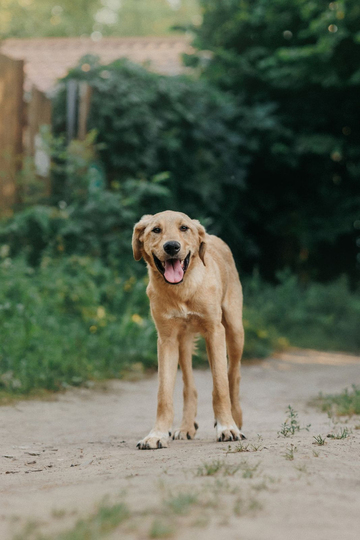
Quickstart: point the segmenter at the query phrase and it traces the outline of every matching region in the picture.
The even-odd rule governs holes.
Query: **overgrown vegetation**
[[[56,259],[43,258],[39,268],[33,269],[20,259],[13,260],[6,258],[0,266],[0,389],[19,394],[25,394],[40,388],[58,390],[70,385],[79,385],[90,379],[94,380],[109,377],[119,377],[136,362],[145,367],[156,366],[156,333],[148,312],[148,303],[145,293],[145,281],[133,278],[125,279],[119,273],[104,266],[100,260],[78,255]]]
[[[360,415],[360,387],[353,385],[351,389],[346,389],[339,394],[329,394],[325,395],[321,394],[319,396],[313,403],[320,407],[322,411],[326,412],[330,415],[346,416],[345,415],[351,416],[355,414]]]
[[[146,274],[144,265],[132,263],[129,251],[131,229],[125,224],[121,212],[115,214],[117,223],[124,223],[124,233],[111,232],[114,241],[109,244],[106,235],[97,234],[95,225],[99,220],[97,211],[89,212],[86,227],[90,234],[83,237],[83,227],[79,227],[79,237],[73,232],[77,230],[66,211],[54,208],[36,207],[15,216],[14,220],[6,226],[8,244],[3,244],[0,251],[0,389],[19,395],[42,389],[57,390],[70,385],[79,385],[91,380],[122,376],[125,370],[156,367],[156,334],[149,312],[149,304],[146,295]],[[245,281],[244,323],[246,332],[245,358],[262,357],[289,344],[335,349],[340,347],[355,352],[359,350],[359,338],[354,318],[360,302],[356,295],[351,295],[343,281],[330,285],[313,285],[305,289],[291,276],[283,276],[280,284],[275,288],[261,282],[256,275]],[[358,391],[354,389],[337,400],[340,414],[358,413]],[[85,255],[87,250],[98,249],[96,242],[97,237],[101,247],[109,245],[113,248],[110,255],[104,248],[103,259]],[[196,364],[207,362],[204,347],[200,344],[198,355],[194,360]],[[330,410],[334,401],[332,397],[325,397],[322,403],[324,410]],[[74,245],[83,245],[83,254],[71,254]],[[46,236],[43,231],[50,231],[55,220],[57,231]],[[46,237],[46,246],[41,249],[37,240]],[[337,314],[329,310],[335,305],[331,298],[337,298]],[[72,241],[67,242],[69,229],[73,231]],[[16,254],[23,241],[23,256]],[[71,216],[83,210],[67,210]],[[131,216],[133,211],[130,206],[124,210]],[[295,426],[290,422],[286,427],[287,432]],[[333,330],[334,323],[338,328],[335,336]],[[37,262],[35,266],[30,265],[29,261]]]
[[[274,328],[281,336],[287,337],[288,343],[295,346],[321,350],[344,351],[360,353],[360,335],[358,322],[360,318],[360,289],[351,290],[348,281],[344,276],[331,283],[314,283],[303,284],[293,275],[288,272],[277,274],[278,284],[272,286],[260,279],[256,274],[249,280],[244,280],[244,295],[247,305],[266,323],[262,326],[269,331]]]
[[[23,257],[10,258],[8,244],[1,247],[0,280],[0,389],[19,395],[42,389],[58,390],[70,385],[82,385],[88,380],[97,380],[109,377],[121,377],[125,371],[133,369],[155,368],[157,364],[156,353],[156,333],[149,311],[149,303],[145,292],[147,279],[144,267],[139,264],[141,275],[123,273],[120,262],[118,268],[105,265],[100,259],[83,255],[60,255],[54,258],[44,255],[36,267],[31,267]],[[244,314],[246,333],[245,357],[260,357],[270,354],[272,350],[286,346],[288,342],[278,331],[274,322],[268,315],[266,302],[260,310],[245,295],[246,303]],[[340,413],[359,412],[357,389],[338,400]],[[283,295],[276,296],[271,287],[267,286],[273,298],[272,310],[287,311]],[[207,365],[205,350],[201,344],[197,355],[194,359],[195,365]],[[333,397],[325,397],[322,407],[328,411],[333,404]],[[294,421],[283,425],[289,434],[294,427]],[[304,320],[299,317],[297,324],[306,328]],[[312,345],[311,336],[307,336],[307,344]],[[284,281],[281,287],[286,289],[289,285]],[[327,287],[330,292],[337,285]],[[326,341],[318,342],[326,348]],[[330,336],[331,328],[330,323],[327,327]],[[350,307],[344,305],[344,313]],[[290,279],[292,288],[295,283]],[[313,331],[316,338],[316,326]],[[251,288],[251,281],[246,285]]]
[[[156,365],[156,336],[145,293],[147,275],[143,264],[134,264],[130,243],[133,224],[143,215],[172,207],[200,219],[210,233],[219,234],[233,249],[244,287],[245,358],[262,358],[288,345],[360,353],[360,291],[356,276],[356,238],[360,229],[358,179],[360,163],[358,124],[354,111],[359,82],[357,23],[360,13],[354,0],[312,5],[302,0],[279,1],[270,6],[266,0],[247,2],[204,0],[204,23],[197,31],[196,45],[200,51],[189,60],[196,68],[195,76],[163,77],[124,60],[103,66],[93,57],[84,57],[62,82],[54,102],[54,135],[42,134],[52,159],[52,197],[40,201],[34,164],[24,168],[21,180],[22,205],[11,219],[0,224],[0,390],[24,395],[38,389],[58,390],[72,384],[121,375],[132,366],[150,368]],[[69,79],[87,82],[93,89],[88,127],[93,129],[84,141],[65,142],[66,84]],[[343,410],[359,411],[356,395]],[[290,418],[283,432],[291,435],[296,426]],[[65,3],[61,17],[65,19],[74,7]],[[205,348],[200,344],[197,362],[205,361]],[[96,2],[90,2],[88,13],[96,9]],[[15,32],[19,21],[12,19]]]
[[[60,84],[60,89],[54,101],[53,125],[56,135],[63,135],[66,125],[66,84],[69,79],[79,82],[85,81],[92,87],[92,99],[88,125],[90,129],[96,129],[99,146],[99,156],[105,170],[108,187],[112,189],[128,178],[148,179],[160,173],[167,173],[170,193],[166,206],[159,200],[158,211],[168,208],[179,210],[206,221],[212,232],[219,233],[235,247],[241,242],[243,255],[247,256],[249,249],[244,233],[244,226],[238,222],[241,216],[234,217],[233,206],[243,193],[246,164],[250,158],[249,146],[261,144],[263,127],[251,129],[260,122],[258,116],[236,105],[232,99],[212,86],[196,79],[184,76],[168,77],[161,76],[125,60],[118,60],[104,67],[95,57],[84,57]],[[240,122],[245,132],[237,132],[237,126]],[[85,64],[87,72],[82,69]]]
[[[287,266],[305,279],[330,280],[344,273],[357,281],[360,261],[357,242],[360,226],[360,198],[359,183],[360,159],[360,110],[357,105],[360,83],[360,47],[359,38],[360,12],[358,0],[321,1],[295,0],[242,0],[201,0],[203,23],[195,30],[198,54],[188,56],[188,62],[199,70],[203,79],[232,97],[239,106],[246,106],[248,111],[261,111],[259,122],[263,129],[267,125],[262,142],[252,149],[254,158],[247,165],[246,188],[231,208],[231,214],[240,227],[246,222],[246,239],[256,247],[251,260],[259,265],[262,276],[273,278],[274,272]],[[236,133],[243,133],[240,124]]]

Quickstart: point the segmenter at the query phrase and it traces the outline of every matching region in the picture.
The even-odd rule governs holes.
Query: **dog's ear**
[[[192,220],[196,227],[198,232],[199,238],[199,256],[205,266],[206,266],[205,262],[206,242],[205,243],[206,232],[205,228],[202,226],[198,220]]]
[[[143,254],[143,244],[142,239],[143,233],[146,227],[149,223],[153,215],[144,215],[138,223],[134,227],[132,239],[132,245],[134,260],[138,261],[142,258]]]

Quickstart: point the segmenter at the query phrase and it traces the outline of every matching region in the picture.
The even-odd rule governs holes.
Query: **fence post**
[[[66,121],[67,129],[67,142],[70,143],[72,139],[73,139],[75,135],[76,123],[76,116],[77,94],[77,82],[72,79],[67,81],[66,107],[67,115],[67,123]]]
[[[78,123],[78,140],[84,140],[86,136],[87,132],[87,121],[89,113],[91,100],[91,87],[87,82],[83,81],[79,84],[79,100]]]
[[[46,125],[51,126],[51,102],[49,98],[35,86],[32,86],[31,99],[28,105],[28,140],[27,149],[29,154],[33,156],[35,152],[35,142],[36,136],[39,132],[42,125]]]
[[[51,100],[41,91],[33,85],[30,100],[27,111],[27,118],[28,122],[26,132],[26,149],[28,154],[34,158],[35,167],[39,182],[39,191],[38,196],[50,196],[51,192],[50,177],[50,158],[40,132],[41,126],[48,126],[51,130],[51,113],[52,115]],[[25,191],[27,187],[25,184]]]
[[[18,201],[18,195],[16,185],[16,176],[20,167],[19,157],[21,156],[23,148],[22,138],[23,134],[24,114],[23,86],[24,82],[24,62],[21,60],[14,60],[0,53],[0,212],[2,215],[11,214],[13,205]]]

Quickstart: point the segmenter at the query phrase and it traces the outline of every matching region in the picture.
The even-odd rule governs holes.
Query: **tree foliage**
[[[199,14],[198,3],[190,0],[46,0],[0,0],[0,38],[16,37],[21,38],[79,36],[89,36],[93,34],[94,39],[101,39],[101,36],[123,36],[160,35],[169,33],[174,25],[188,25],[197,21]]]
[[[246,182],[246,194],[238,201],[237,212],[247,212],[247,232],[257,245],[260,268],[271,277],[274,268],[288,265],[295,270],[320,278],[329,278],[345,271],[355,276],[360,199],[360,112],[358,100],[360,88],[360,4],[355,0],[341,0],[337,2],[298,0],[202,0],[204,20],[198,29],[195,44],[199,52],[188,60],[199,67],[203,76],[250,107],[272,105],[278,129],[257,154],[250,167]]]
[[[105,168],[110,188],[114,188],[128,178],[149,178],[160,173],[168,177],[167,182],[171,195],[166,205],[203,219],[212,231],[229,238],[235,248],[246,243],[241,215],[234,219],[234,204],[241,196],[248,162],[252,159],[252,148],[260,147],[263,135],[273,126],[266,108],[242,108],[229,96],[220,92],[207,83],[186,77],[164,77],[124,60],[117,61],[107,66],[100,66],[94,58],[85,57],[63,82],[54,104],[54,129],[59,134],[65,131],[65,104],[67,79],[85,80],[92,86],[92,99],[88,127],[97,130],[100,158]],[[158,211],[165,209],[159,201]],[[258,121],[265,117],[267,123]],[[85,64],[87,72],[82,69]]]

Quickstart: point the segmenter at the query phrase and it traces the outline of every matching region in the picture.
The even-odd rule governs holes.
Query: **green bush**
[[[264,282],[256,275],[245,281],[244,293],[247,305],[253,310],[260,314],[266,323],[265,328],[275,328],[280,335],[285,337],[291,345],[322,350],[345,351],[356,353],[360,353],[360,335],[359,331],[360,311],[360,290],[354,291],[350,289],[347,278],[343,277],[334,282],[326,284],[314,283],[306,285],[300,284],[298,278],[286,272],[278,275],[279,285],[273,286]]]
[[[0,387],[19,394],[25,394],[35,389],[43,388],[57,390],[69,385],[78,385],[89,379],[100,379],[120,376],[133,365],[140,362],[146,367],[154,367],[156,363],[156,333],[149,315],[148,301],[145,294],[145,281],[132,278],[125,280],[116,272],[105,267],[100,260],[87,257],[73,256],[52,260],[45,257],[38,269],[34,270],[21,259],[5,258],[0,267]]]
[[[145,292],[147,277],[132,277],[125,279],[118,270],[107,267],[98,259],[79,255],[63,256],[53,259],[45,256],[37,268],[31,268],[22,258],[10,259],[7,247],[3,245],[0,251],[2,258],[0,265],[0,389],[17,394],[26,394],[39,389],[59,390],[69,385],[80,385],[86,381],[123,376],[128,370],[153,368],[157,366],[156,346],[156,333],[149,311],[149,302]],[[244,283],[245,304],[244,321],[246,335],[244,358],[264,357],[289,345],[354,352],[360,352],[360,340],[357,323],[360,317],[360,294],[351,294],[344,279],[329,285],[314,284],[304,289],[293,276],[282,276],[278,286],[272,287],[255,276]],[[194,359],[194,365],[207,365],[204,346],[200,343],[198,355]]]
[[[220,235],[232,245],[240,262],[240,245],[242,256],[247,257],[254,247],[244,235],[245,213],[235,213],[235,207],[243,195],[245,177],[248,164],[254,149],[262,145],[264,134],[274,129],[274,124],[271,119],[271,108],[265,106],[250,110],[235,103],[231,96],[220,92],[207,83],[185,76],[167,77],[152,73],[140,66],[122,59],[105,66],[92,57],[87,56],[61,81],[58,92],[53,101],[53,126],[57,136],[63,136],[66,125],[66,84],[68,80],[85,81],[92,87],[91,108],[88,121],[88,128],[96,130],[99,149],[99,158],[104,168],[108,189],[121,184],[128,178],[145,179],[165,172],[169,174],[166,184],[170,193],[165,206],[158,205],[159,211],[168,208],[182,211],[207,223],[213,233]],[[81,70],[86,63],[88,71]]]
[[[294,273],[322,281],[334,279],[343,274],[349,275],[354,283],[358,278],[359,264],[360,193],[359,186],[360,162],[360,109],[357,104],[360,88],[360,5],[358,0],[320,1],[298,0],[202,0],[203,24],[195,28],[197,53],[188,58],[201,72],[203,78],[249,109],[272,107],[273,129],[265,133],[261,144],[254,148],[243,194],[232,207],[232,219],[245,223],[246,239],[256,247],[252,257],[246,253],[246,262],[258,267],[263,277],[273,280],[277,271],[290,267]],[[266,115],[260,122],[263,126],[269,120]]]
[[[92,131],[84,142],[74,141],[67,147],[61,139],[53,139],[49,141],[55,161],[52,172],[62,181],[61,198],[56,205],[39,205],[30,206],[14,214],[12,218],[0,224],[0,243],[8,245],[10,258],[22,253],[31,266],[37,266],[44,255],[55,257],[60,254],[69,255],[74,254],[98,257],[107,265],[121,270],[124,275],[131,275],[133,271],[131,244],[132,229],[135,222],[145,213],[153,213],[166,206],[169,196],[169,190],[163,182],[168,179],[165,173],[153,176],[150,180],[140,179],[127,179],[113,186],[112,190],[105,189],[99,169],[94,133]]]
[[[153,368],[157,366],[156,343],[156,333],[149,311],[149,302],[145,292],[147,279],[132,276],[126,280],[117,270],[105,266],[100,260],[84,256],[61,256],[56,259],[44,256],[36,270],[29,266],[22,258],[10,259],[7,246],[3,245],[1,249],[2,261],[0,265],[0,389],[17,394],[27,394],[42,388],[55,391],[70,385],[82,385],[85,381],[117,377],[132,369]],[[253,310],[247,310],[245,322],[247,336],[245,357],[264,357],[280,344],[275,331],[265,330],[266,325]],[[207,365],[204,347],[200,345],[198,354],[194,359],[194,365]]]

